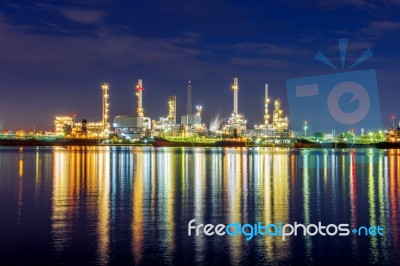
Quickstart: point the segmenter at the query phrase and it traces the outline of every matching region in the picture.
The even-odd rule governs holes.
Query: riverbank
[[[253,147],[280,147],[300,149],[307,148],[336,148],[340,149],[363,148],[394,149],[400,149],[400,143],[396,142],[381,142],[364,144],[360,143],[328,142],[312,142],[307,140],[301,139],[296,140],[290,143],[277,143],[259,144],[241,139],[218,139],[213,142],[207,141],[181,141],[158,138],[152,141],[140,142],[125,142],[121,143],[117,142],[108,142],[102,139],[69,138],[59,138],[51,140],[31,139],[0,139],[0,146],[143,146],[166,147]]]

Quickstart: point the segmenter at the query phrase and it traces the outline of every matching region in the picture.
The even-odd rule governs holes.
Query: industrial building
[[[73,116],[69,116],[66,115],[62,116],[56,116],[55,119],[54,124],[55,122],[55,133],[60,136],[70,135],[72,132],[72,128],[74,124],[73,121]]]
[[[177,96],[173,95],[168,97],[168,104],[167,102],[168,109],[167,116],[165,117],[160,117],[159,120],[153,120],[152,129],[152,135],[155,136],[165,137],[166,136],[178,136],[180,133],[180,129],[181,131],[180,125],[176,124],[176,108],[177,104],[176,101],[176,97]]]
[[[386,136],[387,141],[392,142],[400,142],[400,120],[397,127],[398,128],[395,128],[395,124],[394,119],[395,121],[395,117],[393,114],[391,118],[392,122],[392,127],[387,131]]]
[[[203,107],[201,106],[196,106],[196,108],[195,112],[193,112],[192,103],[192,88],[190,80],[188,83],[187,92],[187,106],[186,115],[182,116],[181,117],[181,122],[183,131],[182,132],[183,136],[202,135],[206,134],[207,130],[205,124],[202,124],[202,120],[201,117],[203,109]]]
[[[177,123],[177,115],[176,111],[177,103],[177,99],[175,95],[168,97],[168,112],[166,117],[160,117],[159,120],[153,121],[152,135],[156,136],[165,137],[178,137],[176,136],[187,137],[197,135],[201,135],[206,133],[206,126],[201,123],[202,106],[196,106],[196,110],[193,114],[192,106],[191,95],[192,88],[190,80],[187,89],[187,114],[180,117],[180,124]]]
[[[114,122],[113,124],[116,134],[120,137],[131,140],[138,140],[146,136],[150,135],[151,125],[151,119],[144,116],[144,110],[142,101],[143,99],[143,84],[142,79],[139,79],[137,84],[135,88],[136,104],[136,116],[130,115],[119,115],[114,118]]]
[[[205,125],[205,124],[200,123],[202,122],[202,116],[201,118],[203,107],[201,106],[196,106],[196,112],[193,114],[188,114],[184,116],[181,116],[181,122],[183,129],[183,136],[200,135],[204,135],[207,133],[207,129]]]
[[[113,125],[115,129],[115,133],[119,136],[130,140],[139,139],[143,137],[144,129],[148,129],[151,122],[148,118],[134,116],[124,115],[119,115],[114,118],[114,122]]]

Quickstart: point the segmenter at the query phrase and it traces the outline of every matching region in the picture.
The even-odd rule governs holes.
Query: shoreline
[[[298,141],[290,145],[286,144],[282,145],[278,144],[274,145],[260,145],[237,141],[232,141],[218,142],[209,144],[205,143],[177,142],[161,142],[138,143],[102,143],[96,139],[62,139],[54,141],[28,140],[4,140],[0,140],[0,146],[9,147],[50,147],[57,146],[61,147],[76,146],[80,146],[84,147],[89,146],[130,147],[153,147],[157,148],[170,147],[192,147],[215,148],[280,148],[303,149],[363,149],[367,148],[386,149],[400,149],[400,143],[390,142],[381,142],[368,144],[346,143],[324,143],[304,142]]]

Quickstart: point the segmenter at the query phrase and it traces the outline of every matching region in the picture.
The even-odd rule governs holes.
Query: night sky
[[[54,115],[77,113],[77,119],[85,118],[91,121],[101,121],[101,82],[110,82],[111,117],[122,114],[135,114],[136,103],[133,89],[138,79],[143,79],[144,92],[143,96],[145,116],[156,118],[167,115],[167,99],[169,95],[177,95],[178,117],[185,113],[187,82],[191,79],[193,105],[203,105],[203,119],[207,126],[218,113],[222,119],[232,113],[232,95],[231,86],[236,75],[239,79],[239,110],[249,121],[248,128],[263,121],[264,84],[269,83],[271,99],[280,98],[287,113],[286,79],[339,72],[315,60],[314,56],[319,49],[336,65],[340,65],[338,38],[349,39],[346,67],[350,65],[369,47],[375,55],[352,70],[375,69],[377,73],[383,122],[387,127],[391,113],[400,115],[399,101],[400,65],[400,0],[363,1],[359,0],[285,1],[210,0],[202,1],[119,1],[83,0],[79,1],[3,1],[0,5],[0,129],[53,129]]]

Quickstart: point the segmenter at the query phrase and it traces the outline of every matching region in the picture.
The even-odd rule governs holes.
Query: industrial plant
[[[110,133],[109,114],[109,93],[108,95],[109,88],[109,84],[104,82],[101,86],[102,92],[102,120],[95,122],[88,122],[85,118],[80,122],[75,122],[76,114],[59,116],[55,116],[55,131],[57,135],[68,136],[82,137],[99,138],[103,138],[107,137]]]
[[[202,120],[203,106],[199,105],[192,106],[192,92],[195,87],[190,80],[187,84],[186,111],[182,114],[177,113],[178,100],[175,94],[165,98],[165,113],[159,118],[150,118],[146,113],[146,108],[143,104],[144,90],[143,80],[139,79],[133,89],[136,101],[130,114],[120,114],[110,118],[110,100],[112,90],[108,83],[103,83],[100,88],[102,100],[101,113],[101,119],[94,121],[89,121],[85,119],[76,120],[77,114],[63,115],[57,115],[54,120],[55,126],[54,132],[34,132],[25,133],[24,129],[16,132],[8,131],[0,132],[0,145],[36,146],[101,145],[135,145],[172,146],[227,147],[264,146],[271,147],[278,146],[302,148],[373,147],[381,148],[400,147],[400,124],[395,128],[395,115],[391,116],[391,129],[365,133],[362,129],[360,136],[356,136],[353,131],[342,132],[334,136],[320,132],[308,132],[309,124],[304,120],[304,132],[293,132],[290,128],[289,120],[283,109],[280,99],[271,99],[269,95],[269,86],[265,83],[264,92],[264,104],[254,108],[259,110],[263,121],[250,128],[245,115],[239,109],[239,88],[239,79],[234,76],[231,90],[233,95],[232,112],[222,120],[215,118],[208,127]]]
[[[203,106],[198,105],[193,108],[192,103],[192,83],[188,80],[187,89],[186,113],[180,116],[180,121],[178,121],[177,106],[177,97],[173,94],[166,99],[166,111],[165,116],[155,119],[145,116],[145,110],[143,104],[143,80],[139,79],[134,89],[136,100],[136,110],[134,114],[123,114],[115,116],[111,127],[109,114],[110,110],[109,99],[110,95],[109,92],[110,88],[108,83],[101,84],[102,96],[102,120],[94,122],[83,119],[79,122],[75,121],[76,114],[68,115],[55,116],[55,133],[61,137],[73,137],[107,139],[112,135],[125,140],[133,142],[139,141],[145,138],[153,137],[166,138],[191,138],[195,137],[210,138],[249,138],[256,137],[267,142],[281,143],[290,142],[291,135],[289,128],[289,120],[283,113],[280,100],[276,99],[273,106],[272,117],[271,120],[269,109],[270,99],[268,93],[268,84],[265,84],[264,122],[252,128],[247,128],[247,122],[244,115],[239,112],[239,85],[238,78],[234,77],[232,86],[233,98],[233,110],[228,120],[219,128],[210,129],[202,121]]]

